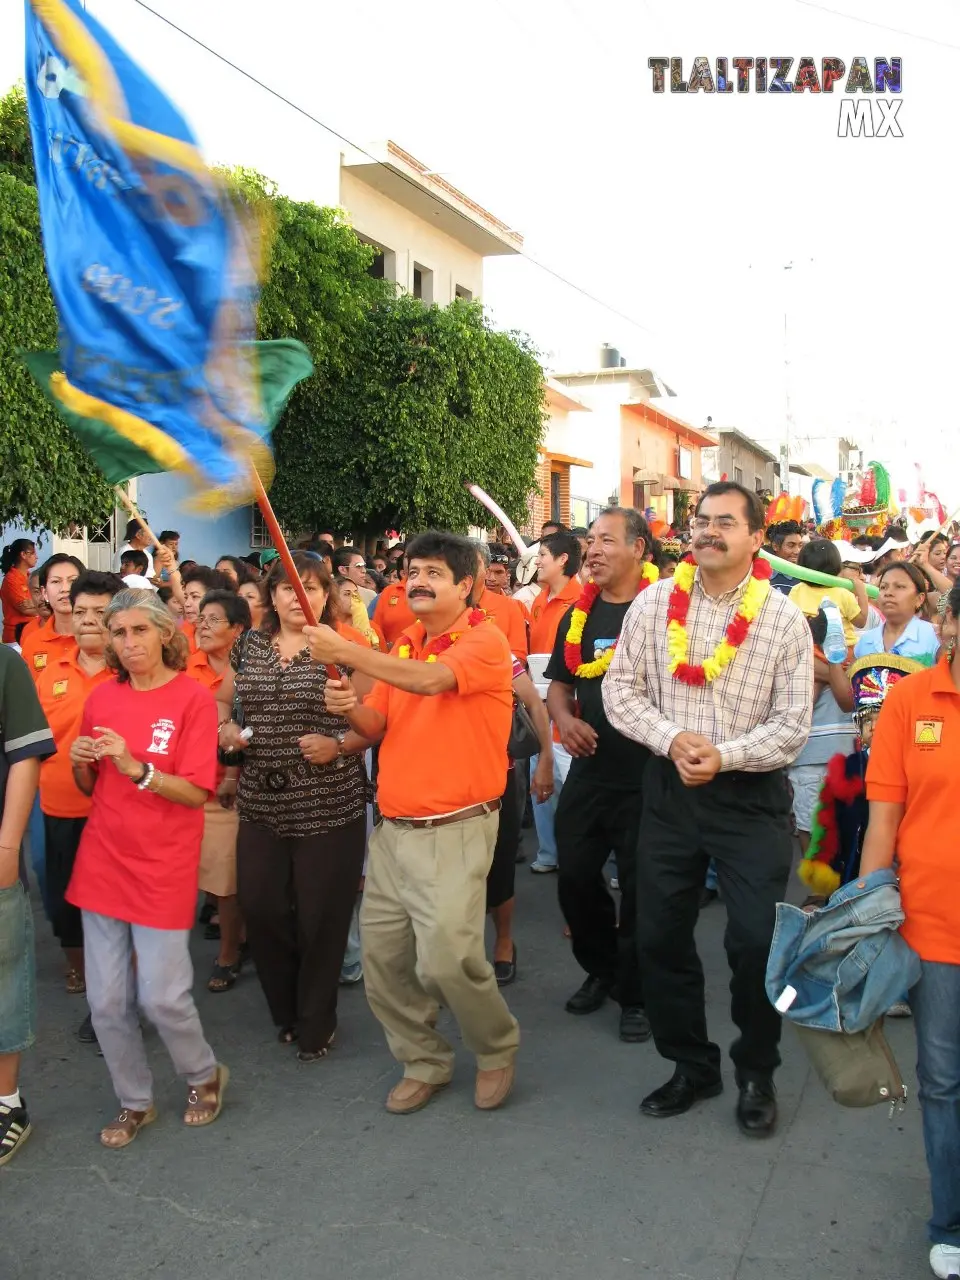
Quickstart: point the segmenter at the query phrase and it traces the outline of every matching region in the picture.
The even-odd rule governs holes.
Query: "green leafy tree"
[[[340,211],[288,199],[256,171],[240,168],[226,171],[231,184],[263,213],[269,272],[262,290],[258,323],[261,338],[297,337],[312,351],[316,374],[297,388],[274,435],[277,469],[272,496],[280,520],[289,528],[314,529],[326,524],[360,533],[395,527],[413,530],[435,525],[457,528],[490,522],[488,514],[465,492],[464,483],[476,482],[492,493],[514,519],[522,520],[533,483],[544,418],[542,373],[528,340],[489,329],[479,305],[458,301],[446,308],[428,307],[369,275],[374,251],[357,237]],[[93,524],[112,506],[109,488],[21,366],[15,350],[51,347],[56,344],[56,317],[44,271],[24,92],[19,86],[0,99],[0,518],[60,529],[71,519]]]

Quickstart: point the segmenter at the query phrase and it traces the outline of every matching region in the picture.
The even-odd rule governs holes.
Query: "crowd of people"
[[[454,1048],[436,1026],[440,1006],[450,1010],[476,1063],[475,1106],[497,1110],[511,1094],[521,1033],[504,994],[519,972],[513,894],[525,806],[537,837],[531,872],[556,875],[559,904],[582,981],[565,1008],[582,1017],[613,1001],[624,1042],[652,1041],[672,1072],[639,1106],[646,1117],[672,1117],[723,1091],[722,1050],[709,1036],[694,928],[700,911],[720,895],[726,908],[737,1126],[749,1138],[775,1131],[781,1019],[763,985],[778,903],[786,897],[798,839],[811,911],[839,884],[898,866],[907,941],[921,959],[922,977],[895,1011],[915,1015],[926,1150],[932,1183],[931,1266],[942,1277],[960,1265],[960,951],[951,924],[952,865],[944,844],[954,732],[960,732],[960,667],[952,661],[960,620],[960,543],[939,532],[912,545],[904,530],[837,544],[792,521],[766,528],[759,496],[726,480],[705,489],[687,528],[658,541],[640,512],[610,506],[586,529],[543,526],[532,583],[510,546],[433,530],[366,554],[329,533],[294,552],[295,579],[275,550],[204,565],[181,557],[179,533],[130,524],[113,573],[92,571],[65,553],[38,564],[36,544],[22,537],[4,549],[0,662],[0,1166],[12,1158],[30,1131],[19,1060],[33,1042],[36,1004],[26,845],[46,919],[63,953],[65,989],[88,1002],[78,1037],[100,1049],[120,1106],[99,1140],[120,1149],[157,1117],[140,1017],[154,1024],[187,1090],[183,1123],[201,1127],[219,1118],[230,1073],[206,1038],[194,999],[190,936],[198,921],[219,948],[206,987],[228,994],[247,963],[255,969],[276,1039],[305,1064],[320,1063],[335,1042],[339,986],[360,980],[402,1074],[385,1099],[392,1114],[418,1112],[452,1077]],[[836,847],[825,848],[820,820],[838,754],[861,782],[861,802]],[[762,548],[798,568],[772,573]],[[848,579],[850,586],[818,585],[809,575]],[[487,914],[495,933],[491,957],[484,941]]]

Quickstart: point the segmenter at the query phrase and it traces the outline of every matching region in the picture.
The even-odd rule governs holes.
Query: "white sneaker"
[[[896,1001],[887,1011],[886,1016],[890,1018],[899,1019],[907,1019],[912,1017],[912,1011],[908,1002],[904,1001]]]
[[[944,1244],[935,1244],[930,1250],[930,1265],[934,1275],[943,1280],[960,1280],[960,1247]]]

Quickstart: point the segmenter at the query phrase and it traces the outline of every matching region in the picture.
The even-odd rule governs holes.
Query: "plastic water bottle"
[[[821,603],[821,607],[827,619],[826,635],[823,647],[824,654],[828,662],[832,664],[842,664],[847,658],[847,647],[844,635],[843,622],[837,605],[829,599],[824,599]]]

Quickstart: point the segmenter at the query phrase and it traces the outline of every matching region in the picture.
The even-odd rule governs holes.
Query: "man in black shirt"
[[[560,904],[571,933],[574,956],[588,976],[565,1006],[570,1013],[585,1014],[597,1010],[611,993],[621,1004],[620,1038],[632,1042],[648,1040],[652,1031],[644,1010],[636,941],[636,856],[641,808],[641,779],[649,752],[621,734],[608,723],[602,703],[601,683],[627,611],[635,596],[656,575],[643,560],[653,538],[645,519],[632,509],[614,507],[603,510],[590,528],[585,572],[599,590],[589,611],[576,652],[568,664],[565,646],[576,606],[561,619],[546,676],[551,682],[546,705],[573,760],[558,803],[555,821],[559,864],[558,887]],[[602,871],[611,849],[615,853],[621,893],[620,923]]]
[[[779,558],[796,564],[804,543],[803,528],[798,521],[788,520],[770,525],[766,531],[768,550]],[[798,579],[789,576],[781,571],[776,571],[771,580],[772,587],[787,595],[797,583]]]

